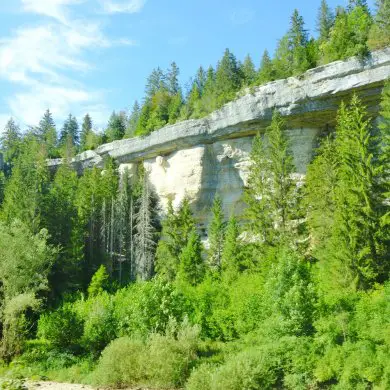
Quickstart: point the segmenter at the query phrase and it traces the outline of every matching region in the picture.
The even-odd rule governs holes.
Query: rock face
[[[198,120],[189,120],[165,127],[148,136],[117,141],[100,146],[94,151],[87,151],[77,156],[73,161],[74,166],[80,171],[92,166],[103,166],[104,157],[111,156],[120,164],[120,169],[134,175],[136,164],[143,160],[145,166],[150,172],[150,180],[156,191],[164,209],[170,197],[177,206],[185,195],[189,197],[198,218],[203,224],[207,224],[207,218],[215,193],[222,197],[226,217],[233,211],[239,212],[242,208],[240,197],[245,184],[253,135],[263,130],[269,125],[273,109],[278,109],[285,118],[288,126],[287,132],[291,142],[297,173],[304,174],[320,133],[334,127],[337,109],[341,101],[347,99],[354,92],[358,93],[374,117],[378,113],[381,90],[385,81],[390,77],[390,48],[372,54],[371,58],[363,62],[355,58],[345,61],[336,62],[310,70],[300,76],[277,81],[255,88],[206,117]],[[50,160],[49,165],[53,167],[61,164],[61,160]]]

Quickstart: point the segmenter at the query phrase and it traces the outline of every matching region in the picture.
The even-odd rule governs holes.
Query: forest
[[[52,113],[47,109],[37,127],[22,130],[11,117],[2,134],[1,145],[4,161],[0,177],[0,389],[24,389],[24,378],[88,384],[103,387],[208,390],[301,389],[390,389],[390,80],[382,90],[379,118],[372,118],[357,93],[347,98],[338,109],[335,130],[322,135],[303,183],[294,176],[296,171],[283,116],[275,109],[270,127],[254,136],[248,182],[242,197],[246,205],[243,215],[232,215],[225,221],[221,198],[215,196],[206,242],[187,198],[175,209],[171,202],[164,216],[142,162],[138,164],[137,180],[130,180],[127,172],[119,174],[115,161],[107,158],[104,169],[91,168],[79,176],[69,162],[76,153],[116,139],[143,136],[167,124],[191,118],[200,118],[258,85],[299,74],[318,65],[357,55],[363,61],[374,50],[390,46],[390,0],[379,0],[373,14],[364,0],[350,0],[347,8],[332,9],[322,0],[318,16],[318,37],[309,37],[298,10],[293,13],[288,31],[281,39],[272,59],[266,50],[258,70],[248,55],[242,63],[227,49],[216,68],[199,69],[185,94],[178,82],[179,69],[174,62],[167,73],[158,68],[148,78],[142,105],[136,103],[130,115],[114,112],[103,134],[93,130],[93,120],[87,113],[80,129],[71,113],[58,135]],[[46,159],[62,156],[65,162],[55,171],[49,169]]]

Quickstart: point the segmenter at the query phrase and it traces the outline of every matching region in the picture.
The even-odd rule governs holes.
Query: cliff
[[[135,171],[135,164],[142,160],[150,173],[150,180],[160,199],[162,206],[166,205],[168,198],[172,198],[175,204],[179,203],[186,194],[189,198],[198,217],[205,225],[211,202],[217,192],[222,198],[226,216],[233,211],[239,212],[242,207],[240,199],[247,175],[248,160],[253,136],[257,131],[261,131],[269,125],[273,109],[278,109],[286,120],[298,174],[303,175],[319,136],[323,131],[327,131],[334,126],[337,110],[341,101],[347,99],[353,92],[357,92],[373,116],[377,115],[381,90],[385,81],[390,77],[390,48],[373,53],[371,57],[363,62],[356,58],[345,61],[339,61],[310,70],[300,76],[276,81],[245,91],[243,95],[202,119],[185,121],[164,127],[148,136],[117,141],[100,146],[96,150],[85,152],[77,156],[72,162],[79,171],[92,166],[103,166],[104,156],[111,156],[117,161],[122,171],[127,167],[132,175]],[[62,160],[50,160],[49,165],[54,168],[60,164]]]

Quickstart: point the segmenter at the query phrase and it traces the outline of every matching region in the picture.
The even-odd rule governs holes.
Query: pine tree
[[[88,287],[88,295],[89,297],[93,297],[103,293],[103,292],[107,286],[108,282],[109,276],[106,269],[104,265],[101,265],[93,276],[91,280],[90,284]]]
[[[281,79],[289,77],[293,74],[293,62],[290,44],[289,36],[286,35],[279,40],[278,44],[273,61],[273,66],[275,74],[275,79]]]
[[[123,113],[116,114],[114,110],[111,116],[105,133],[106,133],[107,142],[111,142],[113,141],[122,139],[124,137],[126,130],[125,118]]]
[[[173,96],[179,94],[181,91],[178,78],[180,73],[180,71],[176,63],[172,61],[170,68],[168,69],[167,76],[167,85],[169,93]]]
[[[183,98],[181,93],[180,91],[175,95],[173,96],[169,104],[168,109],[169,123],[174,123],[178,120],[182,106],[183,106]]]
[[[317,24],[317,31],[319,34],[319,40],[322,42],[326,41],[329,37],[330,31],[333,25],[334,21],[334,17],[333,13],[328,4],[326,0],[322,0],[320,8],[318,13]]]
[[[377,0],[376,3],[377,11],[374,19],[374,23],[370,31],[368,44],[371,50],[375,50],[384,48],[390,45],[390,0]]]
[[[15,122],[11,117],[5,127],[2,135],[0,139],[1,146],[1,150],[3,154],[5,165],[4,170],[7,175],[10,175],[12,167],[14,161],[17,157],[20,151],[21,143],[21,135],[19,126]]]
[[[246,86],[252,86],[256,79],[256,70],[253,62],[252,59],[249,54],[245,57],[245,59],[241,67],[241,70],[243,78],[243,85]]]
[[[151,99],[156,93],[162,89],[167,89],[166,86],[166,79],[164,74],[162,70],[158,67],[158,68],[154,69],[148,78],[146,83],[145,92],[145,96],[146,100]]]
[[[340,269],[344,269],[343,282],[361,289],[371,286],[373,282],[386,276],[389,270],[388,262],[386,258],[389,252],[388,242],[381,234],[381,221],[389,208],[385,201],[385,192],[381,184],[386,182],[384,175],[388,175],[387,167],[383,166],[383,162],[374,156],[380,156],[380,143],[378,137],[374,136],[370,119],[367,119],[367,113],[356,95],[352,99],[349,106],[342,105],[339,111],[336,133],[336,151],[340,157],[337,173],[337,186],[335,192],[335,210],[330,249],[328,254]]]
[[[54,120],[51,113],[48,108],[45,113],[39,124],[37,131],[37,135],[40,141],[44,143],[47,148],[48,156],[52,158],[54,157],[58,157],[57,149],[57,132]]]
[[[263,54],[260,66],[256,80],[257,84],[261,85],[266,83],[275,79],[275,73],[274,66],[267,50],[265,50]]]
[[[202,245],[198,234],[196,230],[192,230],[189,235],[187,244],[182,251],[180,255],[180,262],[179,279],[194,286],[200,283],[203,279],[205,273],[205,269],[204,264],[202,257]]]
[[[64,123],[60,136],[60,145],[65,146],[65,147],[70,145],[72,147],[77,148],[79,140],[79,129],[77,121],[77,119],[71,114],[70,113],[67,119]]]
[[[256,136],[253,142],[251,157],[252,164],[249,171],[248,185],[244,198],[248,206],[246,212],[250,233],[268,245],[274,245],[279,241],[290,236],[291,224],[296,208],[296,184],[292,176],[295,169],[291,152],[288,141],[284,133],[285,123],[279,112],[275,110],[271,125],[266,129],[267,147],[263,142],[260,135]]]
[[[292,69],[294,74],[299,74],[305,71],[309,68],[309,63],[307,58],[307,54],[308,34],[304,27],[304,22],[303,17],[299,14],[298,10],[295,9],[291,18],[291,25],[288,34],[289,43],[291,54],[292,65]]]
[[[230,281],[236,278],[239,274],[242,269],[242,260],[241,249],[239,241],[239,227],[236,219],[233,215],[227,224],[221,259],[222,270],[224,278]]]
[[[233,53],[226,49],[222,58],[218,65],[215,76],[215,84],[216,102],[219,107],[226,103],[234,98],[241,85],[240,72],[236,58]]]
[[[88,113],[84,116],[80,138],[80,150],[82,151],[87,150],[86,145],[87,147],[87,142],[89,134],[92,132],[92,120],[89,114]]]
[[[135,136],[135,134],[140,117],[141,113],[141,108],[137,100],[136,100],[132,108],[131,113],[129,118],[125,135],[126,138],[131,138]]]
[[[225,233],[225,228],[224,217],[222,207],[222,202],[221,198],[217,195],[214,199],[213,205],[211,211],[212,215],[212,219],[210,223],[208,232],[209,244],[210,245],[208,253],[209,257],[209,263],[213,271],[220,271],[221,267],[222,259],[223,246]]]
[[[137,267],[137,272],[141,279],[146,280],[151,278],[154,273],[154,259],[156,247],[156,233],[154,217],[153,203],[152,194],[148,180],[148,174],[145,172],[143,179],[143,187],[141,196],[139,200],[138,211],[135,218],[136,222],[135,227],[136,232],[135,237],[135,255]]]

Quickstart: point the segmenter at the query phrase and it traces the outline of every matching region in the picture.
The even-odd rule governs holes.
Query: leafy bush
[[[170,325],[165,336],[154,332],[145,342],[138,338],[122,337],[113,341],[103,352],[96,370],[93,374],[94,382],[101,385],[121,386],[142,385],[165,387],[177,387],[183,384],[188,376],[193,364],[197,358],[196,351],[198,343],[199,327],[190,327],[186,320],[180,327],[175,326],[174,320]]]
[[[48,341],[49,341],[54,348],[65,351],[77,351],[80,347],[80,343],[83,332],[83,321],[78,316],[71,304],[66,303],[54,312],[42,315],[38,322],[38,329],[37,336]]]
[[[120,291],[114,296],[115,310],[115,316],[118,327],[118,335],[122,336],[138,334],[145,336],[151,332],[164,332],[169,322],[170,318],[175,318],[179,323],[191,310],[190,305],[184,296],[175,289],[172,284],[161,281],[157,279],[149,282],[139,282]]]

